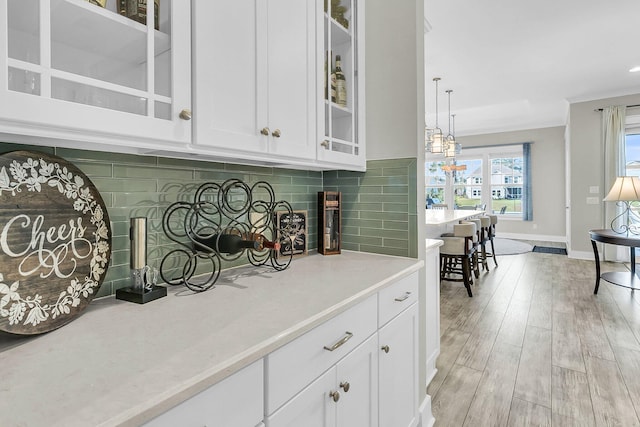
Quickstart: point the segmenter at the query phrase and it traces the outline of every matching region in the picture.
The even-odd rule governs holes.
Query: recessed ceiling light
[[[631,72],[640,72],[640,66],[636,66],[632,68],[628,71]]]

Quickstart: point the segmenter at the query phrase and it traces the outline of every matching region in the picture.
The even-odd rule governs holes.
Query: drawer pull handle
[[[265,127],[261,129],[260,132],[262,135],[267,136],[269,135],[270,131],[268,127]]]
[[[389,353],[390,349],[391,348],[387,345],[385,345],[381,347],[381,351],[382,349],[385,353]]]
[[[345,336],[332,345],[330,346],[324,346],[324,349],[329,351],[333,351],[335,350],[344,344],[350,339],[351,339],[353,335],[352,333],[347,331],[346,333],[345,331]]]
[[[396,303],[397,302],[401,302],[407,300],[411,294],[412,293],[407,291],[402,297],[395,298]]]
[[[334,402],[338,402],[340,398],[340,393],[337,391],[332,391],[329,393],[330,399],[331,397]]]
[[[349,382],[344,381],[346,382],[340,382],[340,386],[344,391],[346,394],[349,391],[350,387],[350,386]]]

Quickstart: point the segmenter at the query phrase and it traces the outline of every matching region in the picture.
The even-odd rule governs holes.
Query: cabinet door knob
[[[327,140],[325,140],[321,142],[320,145],[326,149],[330,148],[329,147],[329,141]]]
[[[272,134],[273,137],[279,138],[281,135],[281,131],[279,129],[275,129]]]
[[[270,131],[268,127],[265,127],[260,130],[260,132],[261,134],[267,136],[269,135]]]
[[[332,391],[329,393],[330,399],[331,397],[334,402],[338,402],[340,398],[340,393],[337,391]]]
[[[179,117],[184,120],[191,120],[192,116],[192,113],[190,109],[184,109],[179,113]]]
[[[350,387],[350,386],[349,382],[344,381],[346,382],[340,382],[340,386],[344,391],[346,394],[349,391]]]
[[[385,353],[389,353],[390,349],[391,348],[387,345],[385,345],[381,347],[381,351],[382,349]]]

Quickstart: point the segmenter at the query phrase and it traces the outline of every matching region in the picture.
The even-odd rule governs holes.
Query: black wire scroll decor
[[[202,184],[196,191],[193,202],[179,201],[172,204],[164,212],[162,225],[163,231],[170,240],[181,246],[172,250],[164,256],[160,265],[160,273],[163,280],[170,285],[184,285],[192,291],[201,292],[211,288],[219,278],[222,261],[234,261],[246,255],[250,264],[258,267],[269,263],[276,271],[284,270],[290,265],[293,254],[283,255],[267,247],[270,242],[282,244],[295,235],[295,231],[284,228],[278,229],[274,215],[275,211],[293,212],[291,205],[285,201],[276,201],[274,191],[270,184],[263,181],[257,182],[251,186],[238,179],[230,179],[220,184],[209,182]],[[236,252],[232,253],[221,251],[218,244],[221,235],[235,235],[247,240],[255,240],[261,242],[250,249],[241,248]]]

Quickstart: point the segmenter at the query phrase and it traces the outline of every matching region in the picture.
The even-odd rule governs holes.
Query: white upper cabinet
[[[348,169],[364,170],[366,166],[365,146],[364,95],[364,0],[324,0],[324,7],[320,1],[318,25],[321,30],[317,48],[320,80],[317,87],[318,115],[317,156],[319,162],[337,165],[343,165]],[[336,70],[339,58],[340,70]]]
[[[212,0],[193,2],[194,48],[194,117],[196,149],[211,148],[212,152],[244,159],[259,159],[284,163],[315,160],[316,76],[315,72],[316,0],[242,0],[230,1]]]
[[[6,134],[49,137],[65,140],[106,143],[152,150],[191,141],[191,122],[187,120],[191,103],[190,0],[162,0],[148,3],[149,14],[148,25],[119,14],[116,0],[107,0],[105,8],[83,0],[0,0],[0,99],[0,132]],[[157,11],[158,19],[156,24],[152,13]]]
[[[183,156],[220,161],[327,169],[365,170],[364,123],[364,0],[148,0],[149,16],[137,19],[120,12],[120,4],[138,5],[137,0],[0,0],[0,135],[4,141],[76,147],[106,151],[119,151],[166,156]],[[338,54],[341,59],[342,76],[332,100],[331,82]]]

